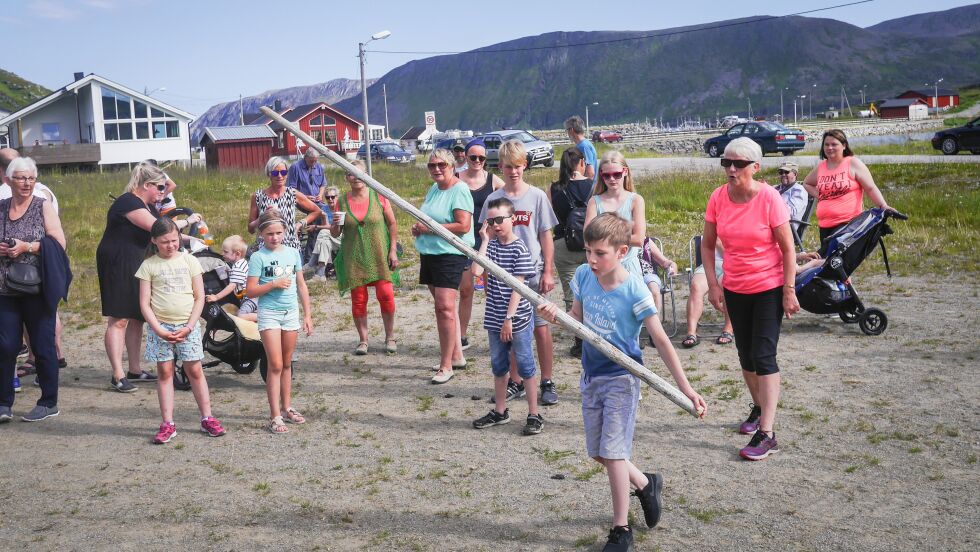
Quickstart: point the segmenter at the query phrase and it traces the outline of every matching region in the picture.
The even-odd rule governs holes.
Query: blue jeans
[[[50,408],[57,406],[59,369],[55,345],[55,329],[56,311],[49,311],[41,295],[11,296],[0,295],[0,406],[12,407],[14,400],[13,379],[15,375],[16,361],[21,346],[24,327],[26,327],[32,350],[35,356],[35,364],[42,395],[36,404]]]
[[[514,351],[516,359],[518,372],[522,379],[534,377],[536,370],[536,366],[533,351],[533,324],[529,324],[522,330],[513,332],[511,342],[500,341],[500,331],[488,331],[488,337],[490,352],[492,373],[496,377],[501,377],[507,374],[510,368],[510,351]]]

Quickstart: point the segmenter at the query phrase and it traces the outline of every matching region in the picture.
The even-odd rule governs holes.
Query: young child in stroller
[[[222,258],[229,264],[228,277],[229,284],[216,293],[205,296],[206,303],[217,303],[232,294],[238,300],[238,310],[235,314],[240,318],[254,322],[257,322],[256,302],[245,295],[245,290],[249,265],[244,257],[248,246],[242,237],[238,235],[231,235],[222,242]]]

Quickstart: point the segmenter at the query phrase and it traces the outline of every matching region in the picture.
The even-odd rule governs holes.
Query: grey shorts
[[[582,406],[587,452],[590,457],[599,457],[607,459],[626,460],[630,459],[638,404],[640,393],[640,380],[631,374],[615,376],[604,376],[588,377],[583,373],[580,384],[582,399]]]
[[[542,273],[540,272],[531,279],[525,280],[525,284],[534,291],[545,297],[548,295],[541,293],[540,289],[541,277]],[[534,328],[550,325],[548,321],[541,317],[537,309],[534,309]]]

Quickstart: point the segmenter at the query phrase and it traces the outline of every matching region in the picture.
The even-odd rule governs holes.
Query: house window
[[[102,97],[103,119],[108,120],[113,120],[117,118],[116,113],[116,102],[114,93],[110,90],[103,88],[102,91]]]
[[[135,118],[142,119],[147,118],[147,106],[145,103],[138,101],[134,101],[134,108]]]
[[[42,123],[42,140],[46,142],[57,141],[61,141],[60,128],[60,123]]]
[[[102,92],[102,99],[103,117],[105,121],[105,140],[110,141],[118,140],[149,139],[163,139],[180,137],[180,126],[176,116],[119,92],[103,87]]]
[[[332,130],[325,130],[324,133],[324,139],[321,143],[325,145],[330,144],[336,143],[336,131]]]
[[[321,114],[313,118],[310,122],[310,126],[331,126],[336,124],[336,120],[326,115]]]
[[[310,136],[316,141],[322,143],[322,131],[320,130],[311,130],[310,132]]]
[[[118,125],[114,123],[110,124],[104,124],[105,136],[105,141],[115,141],[119,140],[118,129]]]
[[[149,139],[149,126],[148,122],[135,122],[136,134],[136,139]]]

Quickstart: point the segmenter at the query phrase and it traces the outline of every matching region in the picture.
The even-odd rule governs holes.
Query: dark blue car
[[[723,134],[705,141],[703,147],[705,152],[712,157],[720,157],[729,142],[740,137],[748,137],[760,145],[764,154],[779,152],[787,156],[803,149],[805,145],[805,136],[803,131],[798,129],[790,129],[778,123],[765,121],[758,121],[738,124],[730,128]]]
[[[398,144],[387,142],[371,143],[372,161],[382,161],[390,163],[399,163],[403,164],[410,163],[414,163],[416,156],[400,147]],[[358,159],[365,159],[365,146],[361,145],[356,154]]]

